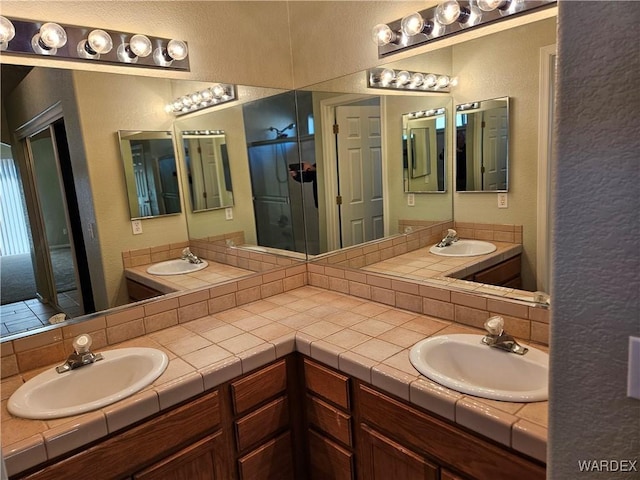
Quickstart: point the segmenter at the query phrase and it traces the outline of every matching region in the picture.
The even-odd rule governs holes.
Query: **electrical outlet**
[[[413,193],[409,193],[407,196],[407,205],[410,206],[415,206],[415,196]]]
[[[229,207],[225,209],[225,219],[228,220],[232,220],[233,218],[233,211],[231,207]]]
[[[132,227],[132,231],[134,235],[141,234],[143,233],[141,220],[133,220],[131,223]]]
[[[508,198],[507,193],[498,193],[498,208],[508,208]]]

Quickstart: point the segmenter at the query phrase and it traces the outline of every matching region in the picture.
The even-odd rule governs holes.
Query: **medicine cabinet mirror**
[[[456,191],[461,192],[508,191],[508,155],[509,133],[509,101],[508,97],[486,100],[456,105],[456,183]]]
[[[232,182],[225,133],[221,129],[211,131],[181,131],[181,135],[184,160],[184,168],[189,187],[189,196],[192,212],[199,212],[216,209],[230,207],[234,205]]]
[[[408,113],[402,116],[403,128],[403,151],[404,191],[408,193],[433,193],[446,191],[446,108],[431,109],[431,110]]]
[[[181,213],[181,206],[178,174],[172,137],[170,131],[119,131],[118,135],[125,176],[131,219],[147,218]]]

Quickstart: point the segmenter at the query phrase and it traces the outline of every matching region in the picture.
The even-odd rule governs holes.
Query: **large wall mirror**
[[[444,192],[446,188],[446,163],[447,158],[446,143],[446,126],[447,122],[446,107],[436,109],[407,113],[402,116],[403,128],[403,164],[405,193],[421,193]]]
[[[131,131],[119,131],[118,136],[126,184],[131,219],[149,218],[164,215],[176,214],[181,212],[181,202],[177,167],[172,136],[171,132]]]
[[[509,135],[509,97],[458,104],[456,107],[456,191],[463,192],[508,191]]]

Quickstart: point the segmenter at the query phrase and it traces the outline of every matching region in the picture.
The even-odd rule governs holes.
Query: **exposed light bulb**
[[[226,88],[222,85],[218,84],[213,87],[212,90],[214,97],[218,99],[221,98],[226,95]]]
[[[378,24],[373,28],[372,33],[372,38],[374,42],[379,46],[384,46],[397,40],[397,34],[391,30],[389,26],[385,24]]]
[[[78,57],[90,59],[99,59],[101,54],[105,54],[111,51],[113,47],[113,42],[110,35],[103,30],[98,29],[90,32],[86,40],[81,40],[77,46]]]
[[[424,75],[421,73],[417,72],[412,75],[410,83],[413,88],[416,88],[420,86],[424,83]]]
[[[141,57],[147,57],[152,51],[152,45],[150,39],[144,35],[140,35],[138,34],[131,37],[129,44],[130,49],[136,56]]]
[[[55,23],[48,22],[41,25],[39,32],[32,37],[31,44],[34,52],[45,55],[54,55],[57,53],[57,49],[63,47],[67,41],[67,35],[63,27]]]
[[[411,75],[409,72],[405,71],[400,71],[396,76],[396,83],[399,85],[404,85],[408,83],[411,79]]]
[[[401,23],[401,30],[404,35],[411,37],[421,33],[425,25],[425,22],[422,16],[418,13],[414,12],[402,18]]]
[[[15,37],[15,28],[12,22],[5,17],[0,15],[0,51],[6,50],[10,41]]]
[[[436,85],[438,88],[445,88],[449,86],[450,82],[450,78],[445,75],[441,75],[443,76],[439,76],[437,80]]]
[[[167,52],[169,56],[175,60],[182,60],[186,58],[188,54],[188,48],[186,43],[180,40],[173,39],[168,42],[167,47]]]
[[[505,16],[511,15],[515,13],[519,12],[525,9],[526,7],[524,0],[507,0],[504,5],[499,6],[500,15]]]
[[[457,0],[445,0],[439,4],[436,8],[435,13],[435,18],[440,24],[445,25],[449,25],[453,23],[457,20],[460,15],[461,10],[460,5]]]
[[[437,83],[437,76],[433,74],[427,74],[424,78],[424,86],[427,88],[433,88]]]
[[[381,72],[380,77],[380,82],[383,86],[387,86],[394,80],[395,76],[395,71],[391,69],[385,69]]]
[[[477,0],[477,6],[482,10],[487,12],[492,11],[499,7],[503,4],[506,3],[505,0]]]
[[[461,9],[461,13],[459,19],[459,23],[462,28],[468,28],[476,25],[481,22],[482,18],[483,11],[473,4],[469,4]]]

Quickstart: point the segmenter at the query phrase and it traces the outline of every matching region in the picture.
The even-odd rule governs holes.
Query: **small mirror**
[[[422,193],[445,192],[446,188],[445,174],[446,168],[446,108],[440,108],[431,110],[403,114],[403,153],[404,175],[404,191],[408,193]]]
[[[464,192],[499,191],[504,192],[508,191],[509,98],[505,97],[495,99],[456,105],[456,191]]]
[[[172,137],[169,131],[119,131],[118,134],[125,175],[131,219],[146,218],[181,213],[181,208],[178,176]]]
[[[198,212],[234,206],[233,192],[225,132],[221,130],[205,131],[181,131],[185,168],[190,191],[190,199],[193,212]]]

